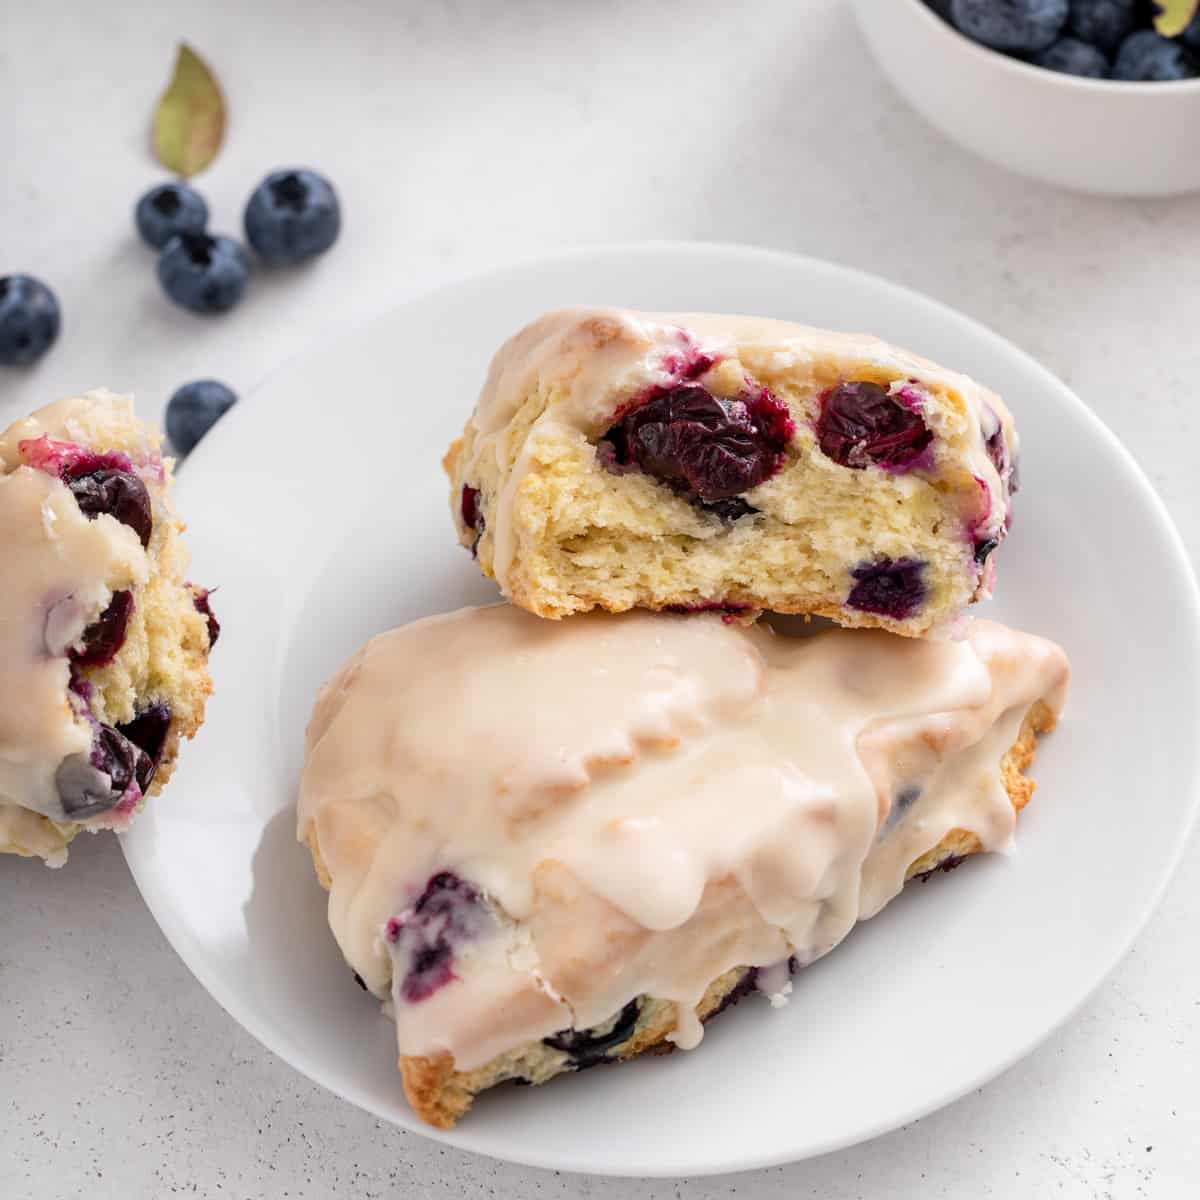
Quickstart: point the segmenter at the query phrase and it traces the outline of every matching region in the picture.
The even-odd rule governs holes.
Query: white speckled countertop
[[[59,395],[100,383],[137,393],[143,412],[155,414],[178,382],[212,374],[245,391],[282,359],[443,276],[579,242],[666,237],[754,242],[835,259],[908,283],[980,319],[1042,359],[1104,417],[1151,474],[1195,555],[1199,547],[1200,197],[1154,202],[1101,201],[1058,193],[1002,173],[946,143],[898,100],[867,57],[847,7],[838,0],[748,0],[737,11],[721,0],[505,0],[408,0],[83,3],[60,5],[5,5],[0,56],[6,114],[0,125],[0,271],[28,270],[56,287],[66,314],[61,342],[35,371],[0,373],[0,424]],[[1200,1167],[1200,955],[1200,844],[1195,843],[1139,946],[1071,1024],[997,1082],[913,1126],[821,1160],[744,1176],[638,1184],[529,1171],[466,1155],[397,1131],[319,1090],[260,1047],[217,1007],[169,948],[137,896],[114,839],[80,838],[65,872],[0,859],[0,1196],[13,1200],[92,1196],[319,1197],[678,1198],[1066,1197],[1194,1197]],[[205,52],[223,79],[233,111],[226,150],[199,182],[214,208],[214,228],[237,232],[245,195],[269,167],[309,163],[328,173],[343,193],[347,226],[339,247],[311,271],[259,284],[237,313],[209,322],[172,310],[159,294],[151,256],[131,236],[130,209],[143,188],[160,177],[146,150],[148,117],[180,35]],[[1104,514],[1079,513],[1080,537]]]

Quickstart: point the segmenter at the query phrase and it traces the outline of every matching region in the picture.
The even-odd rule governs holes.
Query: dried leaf
[[[186,44],[181,42],[171,80],[156,109],[153,125],[153,146],[156,157],[168,169],[184,177],[194,176],[210,164],[218,152],[224,132],[226,116],[224,99],[214,76],[203,60]]]
[[[1170,38],[1176,37],[1184,31],[1196,15],[1200,4],[1200,0],[1156,0],[1160,13],[1154,19],[1155,28],[1160,35]]]

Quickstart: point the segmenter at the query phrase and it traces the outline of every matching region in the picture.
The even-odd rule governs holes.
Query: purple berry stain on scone
[[[90,753],[69,755],[57,768],[55,782],[65,816],[72,820],[83,820],[115,809],[120,812],[132,811],[142,794],[137,778],[147,770],[143,752],[111,726],[95,723]]]
[[[930,877],[938,872],[949,872],[955,869],[967,860],[967,855],[952,854],[935,866],[915,874],[913,878],[922,882],[927,882]]]
[[[139,712],[130,722],[117,726],[117,732],[143,752],[138,765],[137,781],[143,793],[148,789],[162,756],[170,726],[172,716],[170,706],[161,702],[151,705]]]
[[[818,444],[825,455],[844,467],[860,470],[872,465],[896,472],[914,469],[932,441],[932,435],[919,412],[922,396],[912,388],[902,388],[894,394],[875,382],[847,381],[828,389],[822,397],[816,428]]]
[[[925,564],[918,560],[906,557],[895,559],[881,557],[856,567],[851,573],[855,582],[846,601],[847,607],[897,620],[907,620],[919,610],[925,599],[927,591],[923,576]]]
[[[627,407],[601,439],[601,462],[621,469],[638,468],[703,507],[731,500],[766,481],[782,467],[793,424],[787,408],[763,388],[752,389],[739,398],[720,398],[698,383],[688,383],[655,393],[652,397]],[[740,509],[716,513],[731,520],[745,513]]]
[[[460,513],[463,524],[466,529],[474,531],[475,535],[470,548],[473,556],[477,554],[478,545],[485,528],[485,519],[479,503],[479,489],[464,484],[462,489],[460,501]]]
[[[84,630],[80,647],[70,652],[70,658],[77,666],[102,666],[111,662],[125,642],[129,620],[134,610],[134,601],[131,591],[123,590],[114,593],[109,604],[96,620]]]
[[[386,923],[386,938],[396,954],[400,998],[409,1003],[421,1002],[457,978],[453,969],[456,948],[464,942],[478,939],[485,927],[486,911],[479,891],[452,872],[444,871],[434,875],[412,907]]]
[[[119,452],[96,453],[74,443],[52,441],[46,434],[36,439],[22,441],[18,447],[24,461],[30,466],[58,476],[72,492],[81,511],[91,520],[105,513],[135,531],[144,548],[148,546],[153,523],[151,499],[144,483],[134,472],[129,456]]]
[[[210,651],[216,644],[220,633],[221,627],[212,609],[210,597],[215,589],[207,589],[193,586],[193,603],[196,611],[205,617],[206,621]]]
[[[641,998],[635,998],[623,1007],[613,1020],[595,1028],[581,1030],[567,1029],[543,1039],[543,1044],[568,1055],[574,1070],[583,1070],[609,1060],[609,1051],[628,1040],[635,1030],[641,1011]]]

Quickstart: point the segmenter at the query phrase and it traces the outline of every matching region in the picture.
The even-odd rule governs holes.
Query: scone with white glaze
[[[970,379],[872,337],[826,331],[765,319],[704,314],[643,314],[614,309],[575,308],[548,313],[515,335],[495,356],[475,410],[445,458],[457,535],[512,602],[549,619],[597,608],[768,610],[822,615],[847,626],[872,626],[916,637],[945,624],[992,588],[995,551],[1006,535],[1018,444],[1012,418],[1000,399]]]
[[[188,559],[171,498],[171,460],[162,458],[157,433],[137,420],[129,400],[100,389],[53,404],[0,432],[0,852],[40,857],[54,867],[66,862],[68,842],[81,830],[125,829],[148,796],[160,791],[173,770],[181,740],[198,731],[211,687],[206,660],[220,630],[205,591],[188,582]]]
[[[428,618],[371,639],[322,690],[309,723],[297,828],[328,891],[329,924],[350,967],[395,1018],[404,1088],[417,1115],[436,1126],[452,1126],[481,1090],[510,1078],[536,1083],[595,1063],[697,1044],[704,1020],[754,987],[779,997],[789,991],[788,974],[833,949],[858,920],[878,912],[912,878],[1007,844],[1034,785],[1022,773],[1034,757],[1036,735],[1053,727],[1065,694],[1068,664],[1051,642],[984,621],[969,621],[962,640],[921,640],[840,628],[797,639],[705,614],[587,614],[555,624],[500,604]]]

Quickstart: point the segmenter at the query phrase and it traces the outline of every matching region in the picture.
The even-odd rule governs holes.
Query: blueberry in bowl
[[[1160,196],[1200,190],[1200,158],[1194,154],[1195,129],[1200,126],[1200,4],[1195,0],[955,0],[947,4],[930,0],[851,0],[862,32],[882,72],[918,113],[958,144],[1009,170],[1065,189],[1114,196]]]

